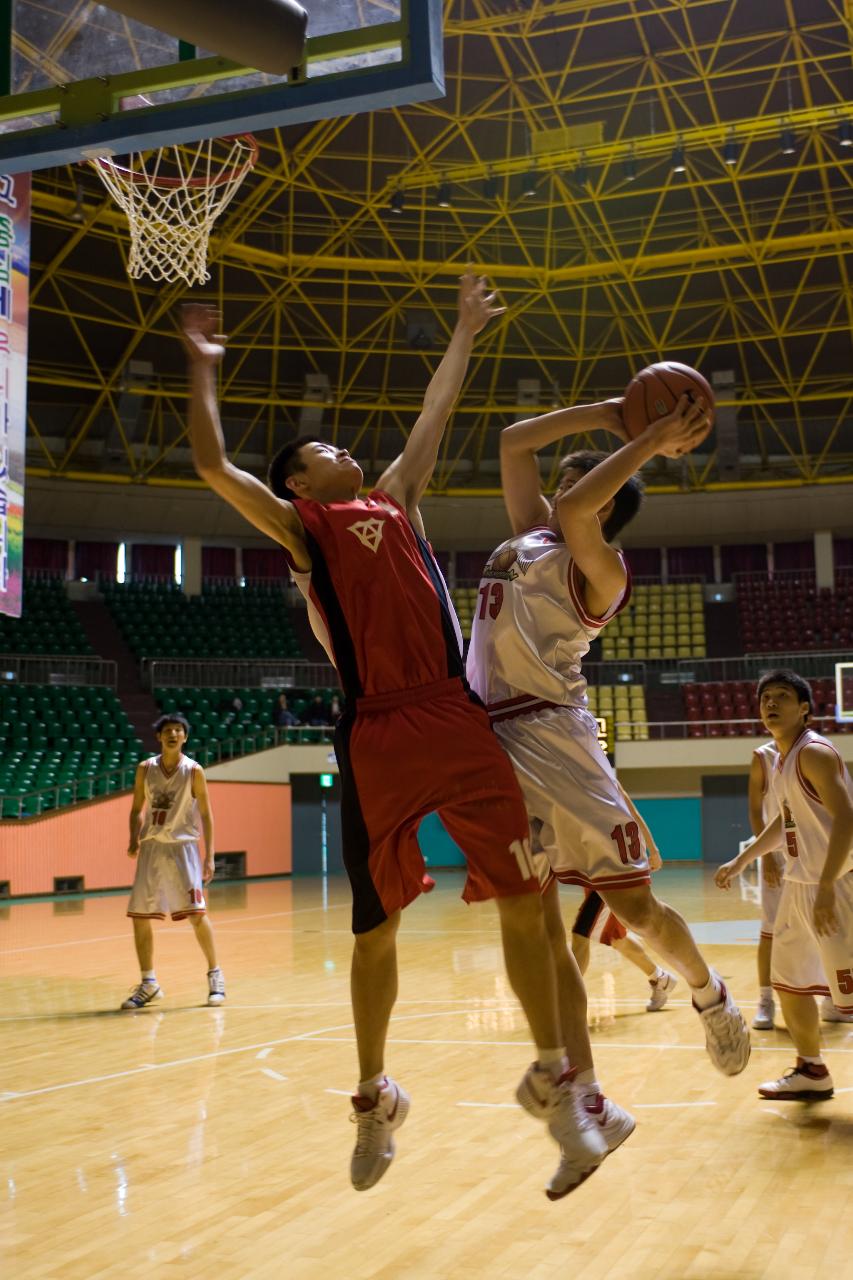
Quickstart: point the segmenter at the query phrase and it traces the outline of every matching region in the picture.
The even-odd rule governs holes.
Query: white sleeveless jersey
[[[838,752],[826,738],[809,729],[805,729],[784,760],[778,759],[773,774],[773,788],[783,816],[787,854],[785,878],[799,882],[813,884],[819,880],[824,866],[832,824],[832,819],[803,773],[800,764],[800,754],[806,746],[817,743],[830,748],[836,757],[840,776],[853,799],[853,782]],[[851,847],[840,875],[853,871],[853,847]]]
[[[198,806],[192,794],[192,778],[197,765],[193,760],[182,754],[173,772],[165,773],[159,754],[145,761],[144,783],[146,803],[145,815],[140,833],[140,840],[154,840],[171,844],[197,842],[201,834]]]
[[[583,597],[583,579],[564,542],[548,527],[539,527],[507,540],[492,554],[484,570],[478,594],[467,661],[467,677],[472,688],[486,704],[494,720],[535,710],[543,703],[550,705],[586,707],[586,681],[581,672],[581,662],[604,625],[625,607],[631,595],[630,574],[626,566],[626,588],[601,619],[589,615]]]

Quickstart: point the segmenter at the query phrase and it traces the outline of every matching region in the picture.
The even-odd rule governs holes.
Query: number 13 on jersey
[[[494,620],[498,618],[504,599],[504,583],[497,581],[487,583],[479,588],[480,605],[477,618],[481,621],[485,620],[487,616]]]

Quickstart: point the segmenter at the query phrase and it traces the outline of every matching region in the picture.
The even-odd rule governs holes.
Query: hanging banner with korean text
[[[30,222],[31,174],[0,175],[0,613],[18,617],[21,613],[23,565],[24,479],[26,420],[28,310],[30,259]]]

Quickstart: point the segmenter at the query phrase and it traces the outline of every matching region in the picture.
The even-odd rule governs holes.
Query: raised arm
[[[463,384],[475,338],[492,317],[503,314],[506,309],[495,305],[495,293],[489,292],[486,280],[467,272],[460,280],[458,318],[447,351],[428,385],[421,412],[414,425],[402,453],[390,464],[377,483],[376,488],[390,493],[408,512],[413,519],[419,520],[418,505],[432,477],[447,424]]]
[[[710,418],[702,400],[692,405],[685,394],[672,413],[650,424],[642,434],[629,442],[583,476],[568,489],[557,496],[555,506],[564,539],[573,559],[586,581],[586,605],[594,617],[602,616],[625,587],[625,570],[621,557],[603,536],[599,514],[615,496],[619,489],[653,456],[676,457],[688,452],[704,439],[710,429]]]
[[[215,371],[224,356],[226,338],[219,333],[220,317],[216,309],[200,304],[190,304],[183,308],[181,317],[184,345],[188,355],[190,379],[189,433],[196,470],[209,486],[255,527],[285,547],[290,554],[297,570],[306,571],[311,568],[304,541],[302,525],[292,504],[278,498],[257,478],[233,465],[227,457],[220,419],[215,386]]]
[[[544,415],[515,423],[503,429],[500,438],[501,479],[504,501],[514,535],[547,521],[551,511],[550,504],[543,494],[538,461],[538,451],[568,436],[600,429],[608,430],[625,442],[627,438],[621,416],[621,398],[595,404],[559,409]]]

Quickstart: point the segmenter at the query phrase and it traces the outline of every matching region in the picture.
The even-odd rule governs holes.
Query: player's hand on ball
[[[730,888],[731,882],[735,876],[734,866],[735,866],[734,860],[720,866],[715,875],[715,882],[718,888],[726,890]]]
[[[775,858],[771,855],[762,856],[762,874],[764,882],[767,887],[775,888],[780,886],[782,882],[782,873]]]
[[[816,930],[819,935],[827,936],[839,931],[839,926],[835,903],[835,888],[833,884],[822,884],[818,884],[813,910],[813,917]]]
[[[621,396],[602,401],[600,406],[603,416],[602,427],[617,437],[624,443],[628,443],[630,438],[622,416],[622,408],[625,398]]]
[[[227,337],[221,333],[221,314],[216,308],[202,304],[192,303],[183,305],[181,312],[181,325],[184,347],[192,363],[211,366],[217,365],[224,356]]]
[[[676,458],[688,453],[695,448],[707,437],[712,425],[711,413],[705,401],[700,395],[694,402],[685,394],[681,396],[674,410],[669,414],[651,423],[646,430],[654,442],[656,453],[665,457]]]

